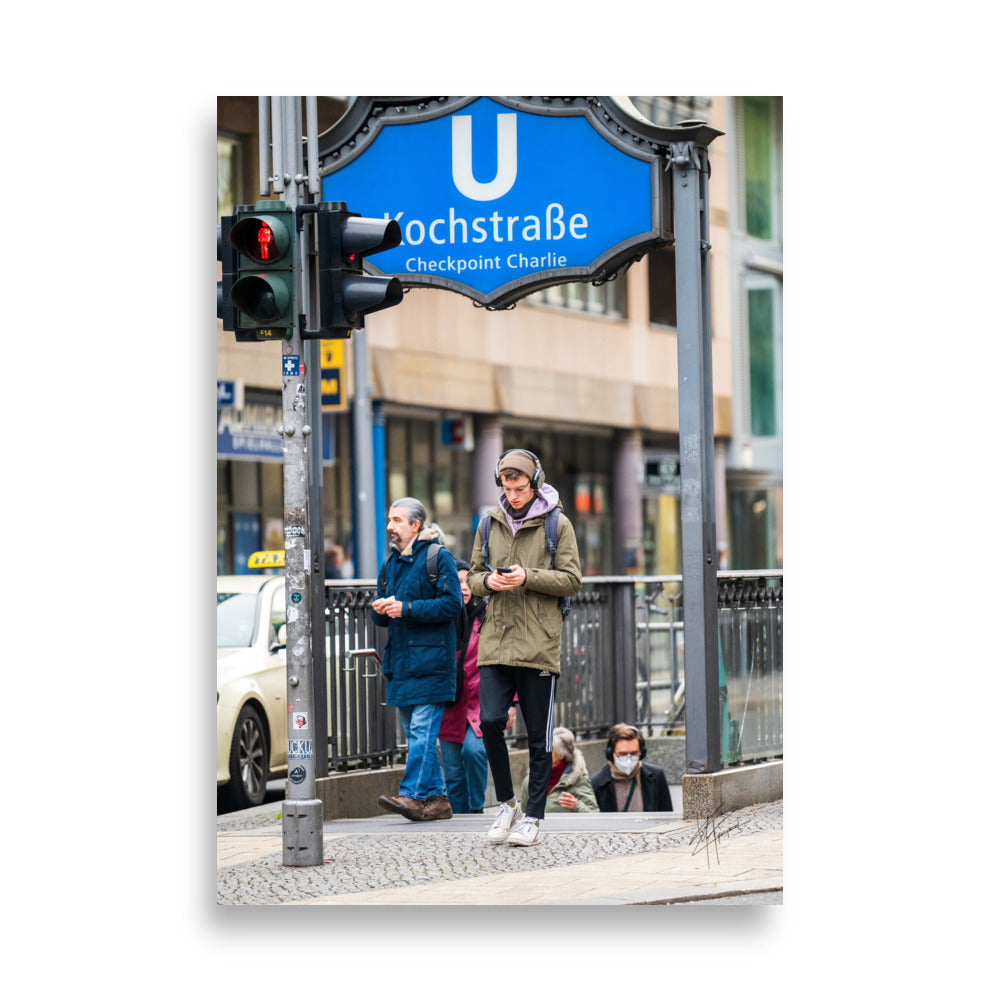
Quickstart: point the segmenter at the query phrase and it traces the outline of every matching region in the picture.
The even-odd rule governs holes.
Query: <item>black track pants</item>
[[[551,766],[553,715],[556,675],[531,668],[493,665],[481,667],[479,689],[481,730],[498,800],[502,802],[514,797],[508,753],[504,734],[509,710],[515,695],[528,734],[529,766],[528,802],[520,804],[526,815],[540,819],[544,816]]]

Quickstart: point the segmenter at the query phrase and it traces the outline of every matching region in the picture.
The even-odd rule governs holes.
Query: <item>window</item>
[[[671,247],[654,251],[648,255],[649,277],[649,314],[651,323],[675,328],[677,323],[675,250]]]
[[[242,148],[239,140],[221,135],[217,135],[217,198],[218,218],[233,214],[236,205],[240,203],[240,182],[242,167]]]
[[[746,296],[748,341],[751,434],[755,437],[778,437],[781,433],[781,326],[780,285],[775,277],[753,274],[746,278]]]
[[[783,532],[783,490],[781,486],[764,481],[743,481],[735,480],[728,491],[729,539],[729,568],[733,570],[754,570],[783,568],[782,538]]]
[[[704,121],[711,103],[710,98],[705,96],[671,97],[667,96],[645,97],[633,96],[629,98],[638,111],[654,124],[666,126],[675,125],[683,121],[694,120]]]
[[[453,551],[467,557],[473,541],[471,529],[472,452],[443,445],[440,440],[440,420],[390,413],[386,413],[386,471],[388,487],[387,504],[400,497],[411,496],[420,500],[428,510],[428,516],[450,537],[449,544]]]
[[[781,99],[773,97],[743,97],[741,101],[742,109],[742,143],[744,220],[746,233],[761,240],[780,241],[780,188],[781,166],[780,157]]]
[[[584,282],[575,282],[553,286],[528,296],[525,301],[539,305],[547,305],[570,310],[602,315],[617,319],[625,318],[627,305],[625,271],[624,266],[618,273],[616,278],[600,285]]]

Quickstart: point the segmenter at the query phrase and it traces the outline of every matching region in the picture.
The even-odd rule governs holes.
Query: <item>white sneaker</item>
[[[540,823],[524,818],[511,829],[506,841],[509,846],[534,846],[540,841]]]
[[[516,800],[513,806],[504,803],[500,804],[499,809],[493,824],[486,836],[489,843],[500,844],[507,840],[511,827],[524,820],[524,815]]]

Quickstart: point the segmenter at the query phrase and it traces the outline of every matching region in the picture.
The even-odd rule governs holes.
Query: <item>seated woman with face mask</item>
[[[553,730],[552,766],[546,802],[546,812],[598,812],[598,806],[595,800],[590,778],[583,755],[575,745],[575,736],[568,728],[558,727]],[[521,788],[522,796],[521,801],[526,801],[529,779],[527,774]]]
[[[591,783],[599,808],[603,812],[650,812],[673,811],[669,788],[662,768],[642,762],[646,752],[643,735],[634,727],[620,723],[611,728],[605,752],[608,763],[592,777]]]

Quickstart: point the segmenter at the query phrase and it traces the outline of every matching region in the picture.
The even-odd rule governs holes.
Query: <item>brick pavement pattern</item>
[[[386,832],[340,833],[330,823],[324,828],[323,865],[298,868],[282,865],[281,835],[248,829],[219,833],[217,859],[217,903],[223,905],[265,905],[508,904],[590,902],[648,902],[665,895],[683,896],[683,886],[717,885],[737,891],[779,887],[783,811],[781,801],[751,806],[725,814],[712,821],[669,819],[653,831],[546,832],[540,844],[529,849],[485,844],[489,817],[485,817],[481,832],[421,830],[419,834]]]

